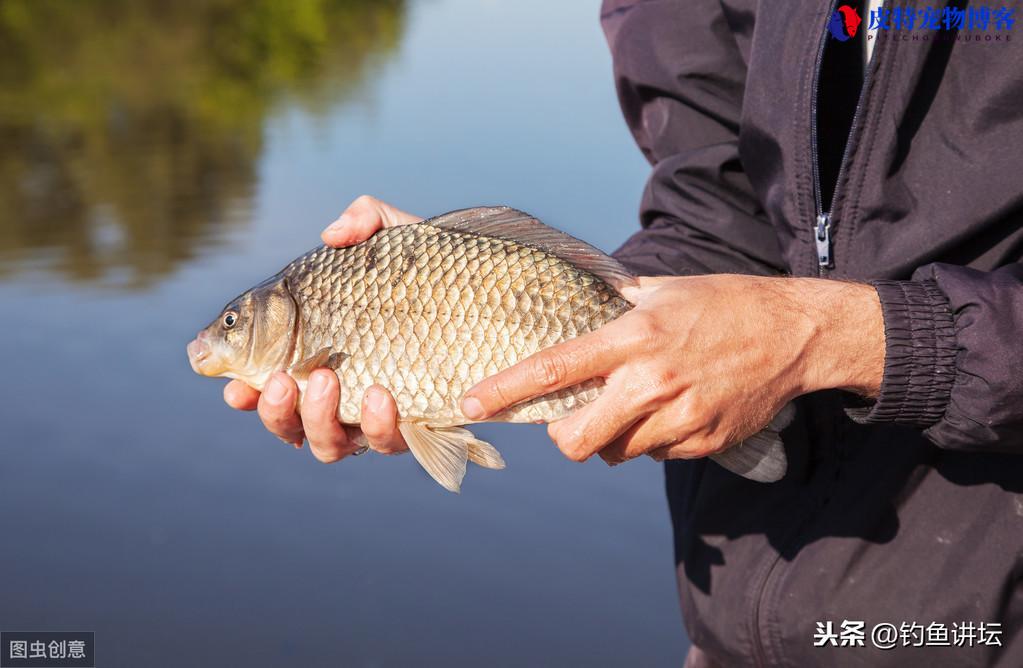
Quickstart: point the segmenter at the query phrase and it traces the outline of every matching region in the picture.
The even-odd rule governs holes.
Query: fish
[[[292,261],[282,270],[229,302],[186,348],[192,368],[201,375],[238,379],[258,390],[279,370],[292,376],[303,394],[310,372],[321,367],[333,370],[341,383],[337,419],[345,425],[359,425],[361,399],[366,389],[376,383],[390,390],[398,407],[399,429],[414,457],[434,480],[450,492],[459,492],[469,462],[491,470],[506,466],[498,450],[464,427],[474,423],[458,407],[463,394],[477,383],[541,350],[600,328],[634,308],[622,291],[638,282],[623,265],[597,248],[544,224],[535,217],[509,207],[479,207],[451,212],[416,223],[381,229],[362,243],[342,248],[318,247]],[[711,457],[722,466],[753,481],[770,482],[783,478],[788,464],[779,431],[792,419],[788,405],[765,430]],[[513,406],[485,421],[518,423],[553,422],[597,398],[605,381],[599,377]]]

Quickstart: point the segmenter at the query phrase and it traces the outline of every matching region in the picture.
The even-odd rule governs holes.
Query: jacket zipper
[[[817,258],[818,276],[827,276],[834,263],[832,225],[832,211],[835,203],[838,199],[839,189],[847,168],[850,139],[858,129],[863,104],[874,70],[875,53],[865,65],[865,73],[844,147],[831,200],[831,210],[823,211],[819,158],[817,118],[818,114],[818,99],[821,69],[827,41],[827,29],[825,25],[815,61],[811,95],[811,152],[816,218],[812,229]],[[828,18],[836,11],[837,0],[832,3]],[[880,43],[874,46],[874,51],[879,53]]]
[[[820,27],[820,38],[814,65],[814,70],[811,89],[810,119],[811,129],[811,161],[816,219],[812,229],[817,256],[818,276],[825,276],[832,263],[831,248],[831,229],[830,212],[823,211],[819,166],[817,131],[817,122],[819,83],[824,53],[827,42],[827,22],[835,11],[839,0],[832,0],[830,7],[825,16],[825,24]],[[752,612],[752,632],[755,666],[762,668],[766,665],[766,654],[762,637],[761,622],[761,614],[768,583],[781,557],[777,554],[766,569],[757,589]],[[839,173],[839,179],[844,169],[845,157],[844,154]],[[858,100],[853,122],[854,125],[859,107]]]
[[[815,60],[811,91],[811,159],[816,217],[811,229],[817,257],[818,276],[823,277],[827,276],[834,263],[832,247],[832,211],[823,211],[823,205],[820,179],[817,120],[820,77],[827,40],[827,22],[836,10],[839,0],[833,0],[825,17],[825,25],[820,27],[820,40]],[[880,51],[880,44],[876,44],[870,61],[866,64],[864,78],[844,147],[831,203],[833,209],[848,164],[849,140],[858,129],[862,108]],[[757,589],[752,613],[755,666],[763,668],[767,661],[761,631],[761,614],[768,585],[781,559],[777,554],[766,569]]]
[[[815,243],[818,260],[818,271],[819,275],[823,275],[831,266],[831,255],[830,214],[825,212],[817,214],[815,232]]]

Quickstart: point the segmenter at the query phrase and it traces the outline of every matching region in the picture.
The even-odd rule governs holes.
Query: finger
[[[232,380],[225,385],[223,393],[225,402],[231,407],[237,410],[251,411],[256,409],[260,395],[259,391],[238,380]]]
[[[302,422],[295,410],[298,396],[298,389],[293,379],[283,373],[279,372],[271,377],[258,401],[258,413],[263,423],[268,430],[286,442],[300,447],[304,437]]]
[[[386,454],[394,454],[407,450],[407,445],[398,430],[397,425],[398,416],[396,403],[390,393],[383,387],[379,385],[374,385],[366,390],[362,404],[361,429],[370,447],[379,452]]]
[[[645,289],[659,287],[666,283],[671,282],[679,281],[680,279],[685,280],[686,277],[674,276],[640,276],[636,278],[638,287]]]
[[[461,408],[464,415],[473,420],[482,420],[522,401],[545,395],[590,379],[606,375],[624,360],[625,347],[617,337],[614,322],[598,330],[538,352],[515,365],[480,382],[470,389],[462,399]]]
[[[622,463],[628,460],[625,454],[625,452],[635,433],[640,430],[643,426],[651,417],[648,416],[632,424],[622,435],[615,439],[599,452],[601,459],[610,466],[614,466]]]
[[[566,457],[577,462],[585,461],[618,437],[644,416],[640,405],[635,399],[626,395],[618,389],[609,386],[595,401],[562,420],[553,423],[547,428],[551,438]]]
[[[350,245],[364,241],[382,228],[417,222],[423,219],[391,206],[371,196],[363,195],[352,202],[339,218],[324,230],[321,236],[324,242],[328,245],[337,247]]]
[[[682,422],[676,404],[670,404],[634,424],[599,453],[601,458],[610,465],[621,463],[664,447],[683,442],[693,434],[694,430],[685,426]]]
[[[337,419],[337,413],[340,390],[338,379],[335,373],[326,369],[319,369],[311,372],[305,394],[302,399],[301,412],[302,424],[313,455],[322,463],[333,463],[348,455],[357,448],[349,439],[346,432]]]
[[[657,276],[653,277],[641,276],[636,278],[635,283],[622,286],[620,291],[627,300],[634,304],[640,303],[646,295],[653,291],[667,282],[679,280],[680,277],[672,276]]]
[[[704,445],[702,439],[691,438],[684,441],[654,449],[646,453],[653,459],[660,462],[673,459],[692,459],[704,457],[713,454],[710,448]]]

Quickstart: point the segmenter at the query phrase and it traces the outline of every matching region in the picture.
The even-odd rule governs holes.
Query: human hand
[[[239,410],[257,410],[265,427],[281,439],[299,448],[307,437],[314,457],[325,463],[333,463],[357,451],[364,445],[383,453],[392,454],[406,450],[407,446],[397,429],[397,409],[394,399],[386,389],[378,385],[368,388],[363,398],[360,427],[347,427],[338,422],[337,415],[340,387],[336,374],[327,368],[311,372],[300,406],[298,386],[287,373],[278,372],[269,379],[262,393],[240,381],[233,380],[224,387],[225,403]],[[351,245],[364,241],[382,228],[417,222],[422,220],[367,195],[355,200],[321,235],[325,244],[336,247]]]
[[[595,378],[605,378],[605,388],[597,400],[548,427],[549,436],[568,458],[582,462],[596,453],[612,465],[646,453],[658,460],[701,457],[719,452],[763,429],[786,403],[796,396],[825,388],[843,388],[874,396],[879,391],[884,365],[884,328],[878,296],[871,286],[820,279],[714,276],[640,278],[638,287],[626,289],[626,295],[637,307],[596,331],[539,352],[471,388],[462,400],[462,412],[479,421],[517,403]]]

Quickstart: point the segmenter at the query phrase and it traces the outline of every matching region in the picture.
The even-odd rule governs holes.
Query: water
[[[503,473],[471,469],[460,497],[445,493],[408,458],[365,457],[328,467],[266,435],[253,415],[232,412],[220,401],[221,382],[197,377],[189,370],[183,346],[225,301],[316,243],[320,229],[360,193],[372,193],[423,216],[477,204],[512,204],[609,250],[630,234],[646,167],[619,117],[595,3],[479,0],[304,2],[283,9],[274,2],[9,2],[0,7],[0,339],[5,376],[0,412],[4,441],[0,475],[0,630],[95,630],[100,666],[393,666],[442,663],[454,665],[678,665],[686,648],[675,597],[670,537],[660,467],[644,459],[611,470],[598,460],[580,466],[563,459],[538,426],[481,426],[509,462]]]

